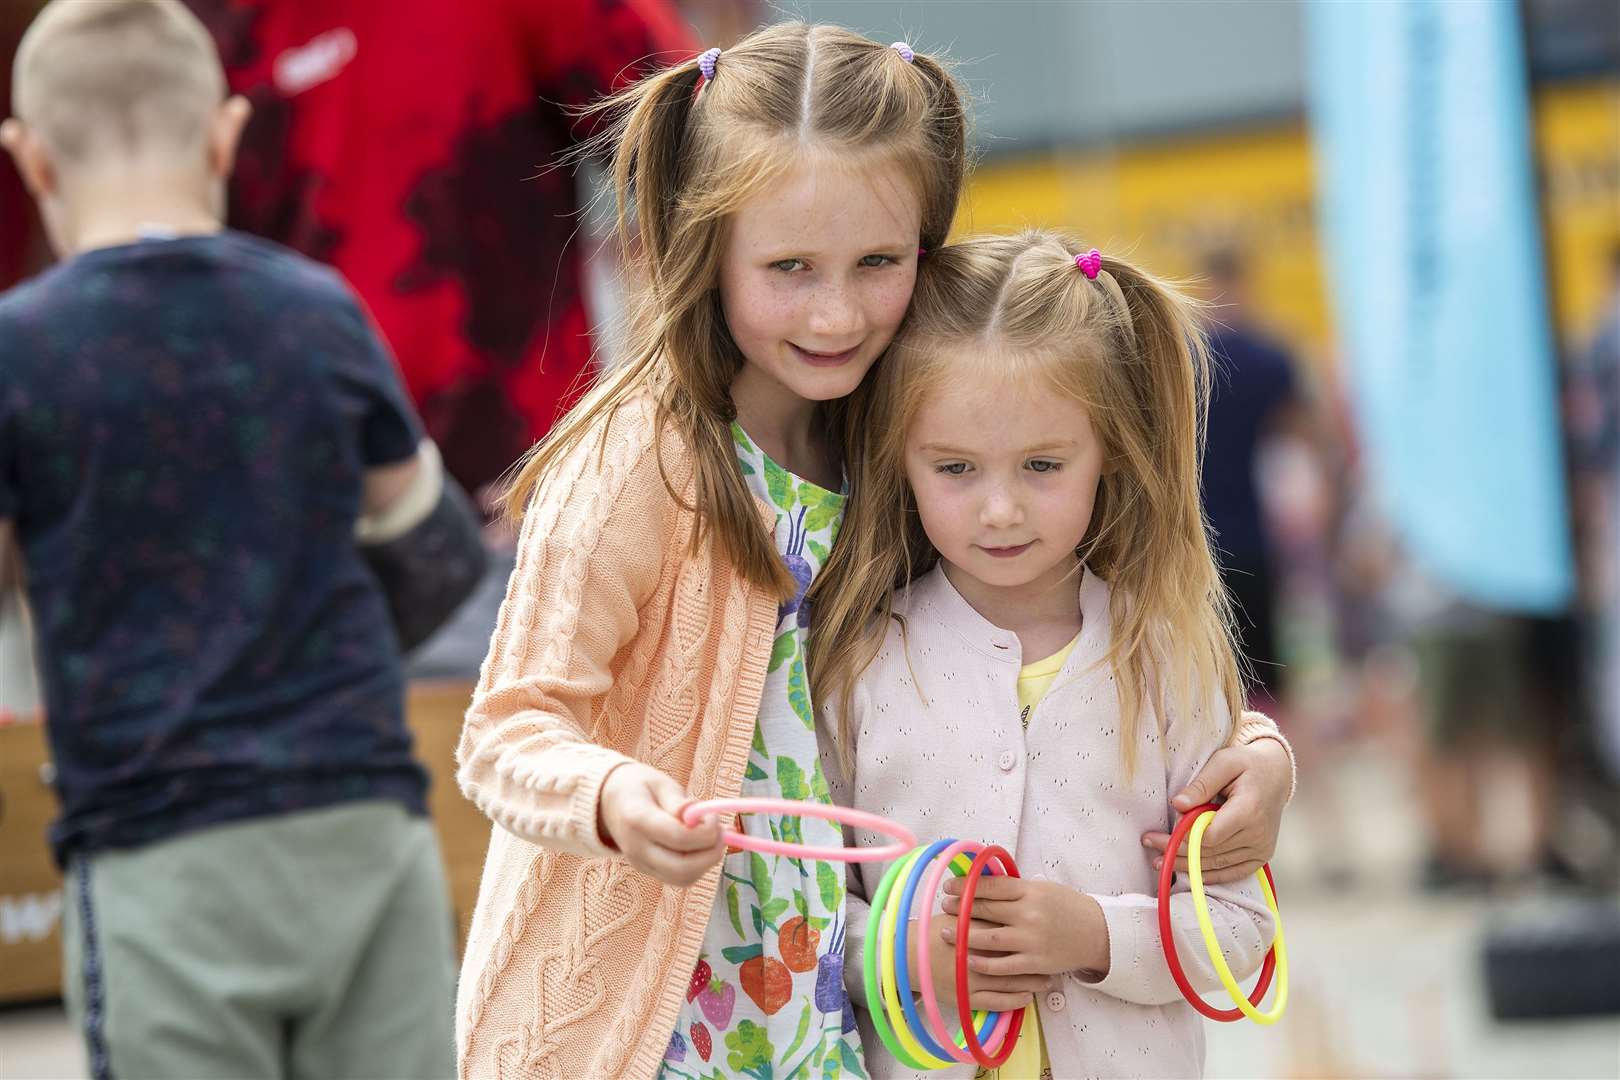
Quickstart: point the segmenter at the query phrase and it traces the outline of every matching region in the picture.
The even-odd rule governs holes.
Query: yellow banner
[[[1249,254],[1253,301],[1271,327],[1315,365],[1332,364],[1333,337],[1315,225],[1313,164],[1308,134],[1300,121],[1238,131],[1189,135],[988,161],[975,173],[958,227],[960,232],[1007,231],[1027,225],[1063,227],[1075,231],[1090,246],[1137,259],[1162,276],[1196,277],[1201,255],[1216,245],[1236,244]],[[1591,332],[1608,285],[1610,254],[1620,243],[1620,79],[1548,87],[1538,92],[1534,104],[1538,160],[1542,168],[1551,293],[1557,328],[1565,341],[1582,342]]]

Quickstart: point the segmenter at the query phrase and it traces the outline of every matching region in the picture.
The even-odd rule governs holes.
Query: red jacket
[[[588,132],[565,112],[695,49],[672,4],[664,0],[488,0],[453,6],[438,0],[188,0],[218,42],[231,87],[255,105],[232,181],[230,225],[279,241],[341,269],[366,301],[397,355],[408,388],[452,472],[471,490],[494,479],[549,428],[589,360],[590,346],[582,280],[582,244],[571,243],[580,221],[573,172],[555,167],[558,156]]]

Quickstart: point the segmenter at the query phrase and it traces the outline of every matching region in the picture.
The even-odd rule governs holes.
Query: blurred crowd
[[[1216,354],[1226,359],[1211,404],[1205,504],[1235,598],[1259,705],[1273,703],[1301,754],[1303,807],[1318,840],[1343,841],[1353,792],[1340,790],[1338,764],[1348,751],[1375,746],[1396,754],[1410,772],[1423,810],[1427,852],[1413,879],[1424,891],[1485,893],[1495,885],[1614,889],[1620,869],[1619,774],[1606,718],[1612,714],[1615,518],[1620,300],[1620,253],[1612,270],[1603,318],[1582,338],[1566,342],[1561,370],[1564,442],[1573,499],[1572,531],[1579,560],[1580,593],[1569,610],[1551,615],[1494,610],[1469,601],[1410,556],[1384,515],[1361,457],[1352,401],[1330,367],[1303,367],[1246,298],[1237,254],[1221,250],[1207,264]],[[1332,852],[1346,850],[1341,841],[1321,844],[1323,880],[1339,886],[1354,881],[1355,867]],[[1251,514],[1231,520],[1230,505],[1253,502]],[[1230,493],[1253,483],[1253,500]]]

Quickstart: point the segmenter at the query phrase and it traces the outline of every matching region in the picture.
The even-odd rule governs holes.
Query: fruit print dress
[[[860,1038],[842,981],[845,910],[844,875],[842,865],[733,851],[725,857],[721,882],[698,962],[659,1074],[660,1080],[711,1080],[715,1077],[790,1080],[866,1077]],[[844,497],[791,474],[771,461],[735,423],[733,436],[740,465],[751,490],[776,508],[776,543],[800,590],[782,607],[741,795],[831,802],[820,766],[804,660],[809,618],[803,595],[825,562],[841,521]],[[837,847],[842,841],[838,826],[818,819],[747,814],[741,818],[741,831],[795,843]]]

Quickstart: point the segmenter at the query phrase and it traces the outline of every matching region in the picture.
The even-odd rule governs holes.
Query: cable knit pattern
[[[457,750],[462,791],[495,822],[461,976],[457,1039],[460,1076],[471,1078],[652,1077],[662,1059],[713,903],[719,870],[685,890],[670,888],[635,871],[600,841],[595,828],[601,785],[616,764],[639,759],[666,771],[698,797],[735,795],[740,788],[776,623],[776,597],[741,579],[710,542],[693,554],[687,545],[693,516],[669,493],[659,461],[688,504],[695,496],[690,452],[671,431],[656,445],[653,406],[645,397],[626,404],[607,423],[605,445],[591,437],[566,458],[541,485],[525,519],[516,564]]]

